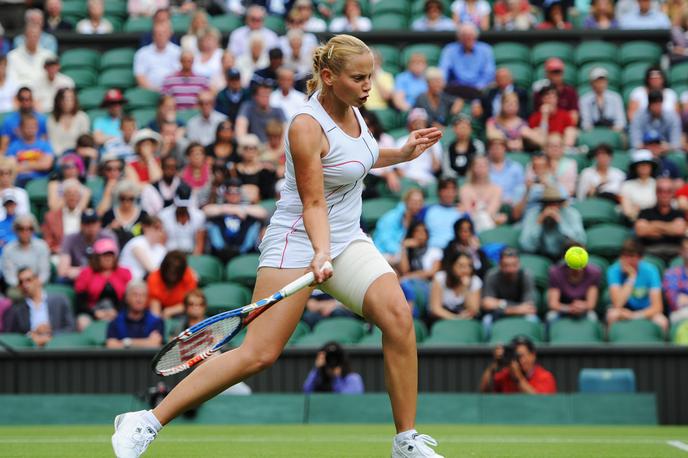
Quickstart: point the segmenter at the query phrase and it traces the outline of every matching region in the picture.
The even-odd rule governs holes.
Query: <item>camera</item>
[[[513,345],[503,345],[503,351],[502,356],[496,359],[497,365],[500,369],[501,368],[510,366],[512,361],[515,360],[515,349]]]

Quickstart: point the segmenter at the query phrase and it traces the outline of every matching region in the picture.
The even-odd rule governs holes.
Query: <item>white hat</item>
[[[601,78],[607,79],[608,77],[608,72],[605,68],[601,67],[595,67],[590,70],[589,77],[590,81],[594,81]]]
[[[135,146],[141,142],[147,140],[151,140],[159,144],[161,141],[161,136],[156,132],[149,128],[141,129],[134,133],[131,142]]]

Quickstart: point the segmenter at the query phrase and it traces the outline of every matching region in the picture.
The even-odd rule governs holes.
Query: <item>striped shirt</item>
[[[209,89],[209,81],[207,77],[193,74],[186,76],[179,72],[166,76],[163,82],[161,92],[165,95],[170,95],[175,98],[177,110],[181,110],[194,108],[197,102],[197,95],[199,91]]]

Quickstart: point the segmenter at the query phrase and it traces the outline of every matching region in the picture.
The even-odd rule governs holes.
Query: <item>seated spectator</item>
[[[180,174],[182,181],[186,184],[195,192],[206,186],[210,178],[210,158],[207,157],[205,148],[199,143],[192,142],[188,146],[185,153],[186,161],[186,166],[181,170]]]
[[[406,65],[406,70],[396,75],[395,80],[395,91],[393,95],[394,106],[402,112],[408,111],[415,105],[417,98],[428,90],[428,85],[425,76],[427,65],[426,57],[423,53],[415,52],[410,56]],[[436,2],[442,4],[437,0],[429,0],[429,3]]]
[[[164,95],[168,95],[173,97],[175,101],[177,110],[182,110],[191,109],[196,106],[197,94],[210,88],[208,77],[196,74],[193,70],[194,54],[189,51],[183,51],[180,53],[179,70],[171,73],[163,78],[160,91]]]
[[[188,292],[184,298],[183,303],[184,310],[183,315],[180,319],[172,321],[172,326],[168,329],[166,329],[168,338],[172,339],[188,328],[201,322],[206,318],[207,308],[207,301],[202,289],[197,288]]]
[[[350,365],[348,356],[340,345],[335,342],[329,342],[324,345],[316,355],[315,366],[309,373],[304,383],[303,389],[305,393],[327,393],[350,394],[363,394],[364,390],[364,385],[360,374],[352,371]]]
[[[394,170],[396,170],[400,176],[413,181],[421,186],[435,185],[436,177],[441,170],[442,152],[441,144],[438,142],[426,150],[425,153],[410,161],[401,163],[394,166]],[[425,109],[421,108],[415,108],[408,114],[407,121],[407,128],[410,133],[416,130],[429,127],[429,117]],[[396,144],[397,148],[403,145],[407,142],[409,136],[407,135],[397,139]]]
[[[676,150],[681,148],[682,144],[681,137],[681,122],[676,110],[663,110],[663,96],[661,91],[651,91],[648,95],[648,105],[646,109],[637,112],[630,123],[629,132],[629,138],[631,147],[636,148],[644,148],[643,136],[653,131],[661,140],[662,144],[662,151]]]
[[[256,71],[265,67],[269,64],[268,49],[265,45],[264,39],[260,32],[254,31],[248,35],[248,46],[249,52],[243,54],[237,58],[233,66],[241,73],[241,82],[242,86],[247,87],[251,84],[252,77]]]
[[[621,133],[626,127],[626,120],[622,98],[618,93],[608,89],[608,73],[606,69],[602,67],[595,67],[590,71],[589,78],[592,90],[581,96],[579,101],[581,121],[581,128],[584,130],[590,130],[595,127],[609,128]]]
[[[40,283],[44,284],[48,282],[51,274],[50,259],[50,250],[46,242],[36,236],[38,229],[38,222],[32,214],[24,214],[15,217],[13,221],[13,230],[16,235],[16,240],[10,242],[3,247],[1,260],[3,280],[8,288],[17,288],[19,284],[18,273],[22,267],[27,267],[38,276]],[[3,200],[7,200],[10,194],[5,194]]]
[[[445,92],[445,82],[443,72],[439,68],[433,67],[429,67],[424,74],[427,81],[428,90],[418,96],[414,106],[425,110],[428,116],[428,121],[429,125],[441,128],[441,129],[448,125],[452,117],[460,113],[464,106],[464,101],[460,98],[453,97]]]
[[[403,280],[420,280],[427,281],[431,279],[438,269],[442,255],[442,248],[428,246],[429,236],[428,226],[420,221],[412,221],[409,226],[404,239],[401,245],[401,253],[399,265],[400,278]]]
[[[389,108],[392,106],[394,91],[394,75],[383,68],[383,58],[380,52],[376,48],[371,48],[374,61],[374,66],[371,78],[371,84],[367,99],[364,105],[367,110],[381,110]]]
[[[28,335],[32,341],[34,348],[43,348],[51,341],[53,336],[52,329],[48,321],[40,324],[34,329],[30,331]]]
[[[506,146],[508,151],[523,151],[533,146],[538,147],[543,145],[544,141],[541,132],[528,126],[527,122],[519,116],[520,109],[519,104],[519,95],[515,92],[511,92],[501,95],[500,109],[496,115],[488,119],[486,125],[488,138],[499,136],[500,132],[506,139]]]
[[[41,47],[46,49],[56,54],[58,50],[57,38],[54,36],[45,29],[44,12],[37,8],[28,8],[24,13],[24,26],[33,25],[37,26],[41,31],[39,42]],[[19,47],[25,43],[25,35],[17,35],[14,39],[14,46],[15,48]]]
[[[194,74],[207,78],[209,82],[210,87],[213,92],[217,92],[225,86],[225,78],[223,66],[223,58],[224,52],[220,47],[221,34],[217,29],[212,27],[201,30],[201,34],[198,39],[198,51],[194,53],[195,55],[192,69]]]
[[[656,189],[655,180],[653,177],[657,168],[657,164],[650,151],[646,150],[636,150],[631,155],[630,173],[627,180],[622,184],[620,193],[622,213],[629,221],[634,222],[637,218],[640,211],[654,207],[656,203]]]
[[[166,123],[174,123],[181,128],[184,126],[184,122],[178,117],[176,99],[171,95],[162,94],[158,100],[155,118],[146,126],[158,133],[161,133],[163,125]],[[196,94],[194,94],[194,107],[196,104]]]
[[[241,181],[232,178],[224,183],[224,198],[222,204],[210,203],[203,208],[203,212],[207,221],[207,228],[212,254],[226,263],[235,256],[251,252],[256,252],[260,237],[261,230],[268,220],[269,215],[266,209],[259,205],[243,201],[242,195]]]
[[[198,9],[193,12],[189,25],[185,35],[182,36],[180,40],[180,45],[183,51],[187,51],[197,55],[199,49],[198,44],[199,44],[200,34],[210,26],[207,12],[203,9]]]
[[[252,99],[242,104],[236,119],[235,128],[235,133],[238,138],[244,137],[247,133],[255,134],[262,144],[267,141],[267,135],[265,131],[267,123],[270,119],[276,119],[284,124],[287,120],[285,114],[281,109],[270,106],[271,87],[258,84],[254,89],[254,93]]]
[[[88,207],[91,199],[91,190],[82,183],[85,181],[85,170],[83,161],[76,153],[68,153],[59,158],[57,171],[50,178],[48,185],[48,197],[47,201],[49,210],[60,209],[64,207],[64,194],[65,182],[70,181],[78,181],[81,185],[79,190],[80,196],[80,200],[76,208],[79,212]]]
[[[669,268],[664,273],[662,288],[665,297],[666,297],[669,308],[669,318],[672,325],[676,325],[684,320],[688,319],[688,238],[684,235],[681,240],[681,245],[680,254],[682,263]]]
[[[543,138],[548,138],[548,134],[557,134],[563,138],[564,147],[574,147],[577,136],[577,130],[576,125],[570,113],[562,108],[558,107],[558,96],[555,86],[545,85],[539,92],[542,102],[538,111],[532,113],[529,119],[529,126],[535,130]]]
[[[688,58],[688,11],[683,13],[679,20],[674,21],[671,32],[672,42],[671,40],[672,46],[670,49],[670,57],[673,62],[682,62]]]
[[[211,176],[205,187],[199,190],[195,197],[199,208],[204,209],[207,205],[214,204],[221,204],[225,202],[225,183],[229,177],[229,173],[226,165],[222,162],[216,159],[211,166]]]
[[[547,290],[547,305],[549,310],[547,314],[547,321],[550,325],[555,321],[561,318],[576,319],[598,320],[595,310],[599,296],[599,287],[601,279],[601,268],[591,263],[587,264],[583,269],[573,269],[561,262],[549,268],[549,286]]]
[[[226,80],[226,87],[217,94],[215,101],[214,109],[221,114],[226,116],[230,121],[234,122],[239,112],[241,105],[249,99],[248,92],[242,87],[241,80],[241,74],[237,69],[232,68],[225,72]]]
[[[651,152],[657,164],[657,169],[655,175],[656,179],[661,177],[671,179],[675,189],[679,189],[683,184],[683,176],[681,170],[671,157],[670,158],[666,155],[672,151],[672,147],[665,142],[659,132],[653,130],[649,130],[644,134],[642,139],[643,143],[642,148]]]
[[[474,158],[485,154],[485,146],[482,141],[472,136],[471,118],[467,115],[463,114],[459,114],[452,122],[455,139],[449,146],[448,151],[442,155],[442,176],[451,178],[464,177],[468,174],[469,168]]]
[[[249,51],[248,41],[248,37],[252,32],[256,31],[262,36],[266,49],[271,49],[278,46],[278,35],[264,25],[266,11],[264,7],[255,4],[248,7],[244,18],[246,25],[236,29],[230,34],[227,48],[236,59],[240,58],[241,56]]]
[[[567,30],[572,29],[572,24],[567,19],[567,12],[566,8],[563,4],[562,0],[544,0],[543,5],[543,10],[544,20],[535,26],[537,30]]]
[[[495,75],[495,63],[492,48],[489,44],[477,41],[478,35],[478,28],[471,23],[462,23],[457,29],[457,42],[451,43],[444,47],[441,54],[439,66],[444,72],[447,85],[447,92],[453,95],[458,96],[466,100],[473,100],[481,97],[481,91],[494,81]]]
[[[52,148],[49,143],[38,136],[39,132],[39,121],[31,114],[22,116],[19,126],[19,138],[10,143],[6,152],[6,156],[16,158],[18,166],[18,173],[16,179],[17,185],[22,187],[32,179],[47,177],[53,165],[54,155]]]
[[[106,347],[112,349],[131,348],[156,348],[161,346],[163,342],[164,326],[162,319],[154,315],[149,309],[148,289],[144,281],[134,280],[127,285],[125,296],[124,308],[108,326],[107,333]]]
[[[274,168],[269,166],[260,160],[259,148],[261,146],[257,136],[252,134],[248,134],[240,138],[239,143],[239,155],[240,159],[229,172],[231,176],[238,179],[242,184],[242,190],[245,194],[251,203],[258,203],[259,200],[266,199],[272,199],[275,195],[275,189],[277,178]]]
[[[554,102],[553,106],[565,111],[570,116],[574,126],[578,124],[579,118],[579,105],[578,94],[575,88],[565,82],[564,78],[565,66],[563,61],[556,57],[551,57],[545,61],[545,78],[537,81],[533,84],[534,102],[534,109],[538,111],[543,103],[546,92],[541,92],[545,87],[549,86],[553,87],[556,91],[557,98]]]
[[[48,33],[54,34],[56,32],[72,31],[74,28],[73,24],[62,16],[62,0],[46,0],[44,4],[45,12],[45,23],[44,30]]]
[[[583,200],[590,197],[596,197],[608,199],[616,203],[620,198],[621,188],[626,178],[625,173],[619,169],[611,166],[613,154],[612,148],[607,144],[603,143],[595,147],[589,154],[590,158],[595,160],[593,165],[584,169],[581,173],[576,195],[578,200]]]
[[[142,209],[138,201],[140,196],[140,188],[136,183],[129,180],[120,180],[113,190],[112,196],[113,204],[112,208],[103,214],[102,221],[103,227],[110,229],[117,237],[117,245],[122,247],[130,240],[134,237],[141,234],[141,223],[143,219],[147,217],[146,211]]]
[[[177,159],[172,156],[162,158],[161,163],[162,175],[161,179],[151,184],[144,186],[141,192],[141,205],[143,210],[151,215],[158,214],[160,210],[173,204],[174,199],[180,186],[186,186],[182,181],[178,174]]]
[[[80,109],[74,89],[59,89],[55,96],[54,109],[47,122],[48,138],[56,155],[60,156],[69,150],[76,148],[77,139],[81,135],[90,133],[90,120],[87,114]]]
[[[17,273],[18,282],[23,298],[6,311],[3,320],[3,327],[5,332],[19,333],[24,334],[36,330],[41,324],[49,324],[51,332],[71,332],[75,330],[74,319],[71,308],[66,298],[60,294],[46,293],[43,288],[43,284],[37,274],[28,267],[21,267]]]
[[[467,253],[471,259],[474,273],[478,278],[483,279],[490,266],[490,262],[480,245],[480,241],[476,234],[472,220],[466,217],[456,220],[454,227],[454,239],[450,241],[444,250],[442,260],[443,268],[448,268],[445,260],[452,259],[457,252]]]
[[[175,72],[179,69],[179,65],[181,50],[179,46],[171,42],[172,32],[170,24],[166,22],[153,23],[152,37],[154,42],[139,49],[135,54],[133,71],[138,85],[143,88],[158,91],[162,88],[163,81],[166,76]]]
[[[16,208],[15,212],[17,216],[27,214],[31,211],[28,195],[28,193],[22,188],[15,186],[15,181],[17,169],[17,164],[15,159],[4,156],[0,156],[0,196],[4,195],[7,192],[11,192],[16,201]],[[4,220],[5,214],[4,208],[0,208],[0,218]]]
[[[276,80],[277,88],[271,94],[269,100],[269,106],[282,110],[285,116],[285,120],[291,120],[297,113],[307,99],[307,95],[294,88],[295,79],[295,75],[292,69],[283,66],[278,69],[276,73]]]
[[[11,79],[7,71],[7,55],[0,53],[0,113],[7,113],[13,111],[15,107],[14,105],[16,93],[17,93],[18,87],[15,81]]]
[[[679,254],[681,241],[687,229],[684,213],[672,207],[672,200],[674,193],[673,182],[667,178],[659,178],[655,181],[656,191],[656,206],[647,209],[641,210],[634,225],[635,232],[646,253],[662,258],[667,263]]]
[[[122,137],[121,125],[123,117],[123,107],[128,101],[122,94],[119,89],[110,89],[105,94],[100,107],[107,109],[107,115],[96,117],[93,121],[92,131],[95,142],[99,145],[103,145],[110,139]]]
[[[127,14],[135,18],[144,17],[152,17],[154,21],[159,20],[160,22],[164,12],[168,19],[170,14],[169,0],[155,0],[151,1],[147,0],[127,0]]]
[[[136,132],[132,140],[136,156],[136,159],[126,164],[125,173],[126,178],[136,183],[144,184],[158,181],[162,177],[162,172],[156,156],[156,152],[159,147],[161,136],[147,127]]]
[[[513,207],[519,202],[524,194],[525,188],[525,176],[523,166],[516,162],[506,156],[506,138],[503,136],[496,136],[488,140],[488,159],[490,163],[490,181],[501,188],[503,197],[502,203]]]
[[[400,178],[394,166],[371,169],[370,173],[365,177],[364,182],[363,199],[381,196],[378,189],[382,186],[386,186],[390,191],[397,193],[401,192],[401,183]],[[392,136],[386,133],[378,117],[374,112],[367,110],[363,107],[360,111],[362,117],[370,132],[380,148],[395,147],[396,141]]]
[[[644,319],[649,320],[657,324],[665,333],[668,327],[668,321],[663,312],[661,281],[660,274],[655,266],[641,259],[643,255],[643,248],[641,244],[632,238],[623,242],[619,260],[612,265],[607,271],[607,281],[609,289],[611,304],[607,312],[607,322],[610,327],[617,321]]]
[[[652,8],[652,4],[651,0],[637,0],[637,9],[619,17],[619,24],[621,29],[671,29],[671,24],[666,14],[659,9]]]
[[[46,213],[43,220],[42,231],[43,238],[48,244],[52,253],[59,253],[63,244],[65,237],[78,233],[82,224],[82,213],[86,209],[82,206],[84,202],[82,198],[84,189],[88,189],[76,179],[69,179],[62,183],[62,204]]]
[[[536,362],[537,357],[534,343],[525,336],[517,336],[511,342],[507,350],[504,346],[500,345],[495,348],[493,361],[483,373],[479,390],[484,393],[527,394],[557,394],[556,381],[552,373],[545,369]]]
[[[73,152],[81,159],[84,165],[84,175],[86,179],[91,178],[96,176],[98,172],[98,162],[100,154],[94,139],[90,134],[83,134],[77,138],[76,147]]]
[[[649,94],[654,91],[660,91],[662,94],[662,112],[667,111],[676,111],[678,106],[678,97],[675,91],[667,86],[667,79],[663,72],[659,66],[651,66],[646,71],[644,85],[634,88],[629,95],[628,106],[628,119],[630,123],[637,113],[643,112],[648,108],[649,102]]]
[[[497,0],[494,4],[494,29],[508,31],[517,30],[529,30],[533,28],[537,21],[530,4],[527,0]]]
[[[257,68],[250,78],[250,88],[252,88],[258,84],[263,84],[269,86],[274,90],[277,89],[277,70],[283,65],[284,59],[284,54],[280,47],[274,47],[276,48],[269,49],[267,54],[268,58],[268,62],[266,66]]]
[[[0,220],[0,254],[2,253],[4,246],[17,239],[17,235],[14,229],[14,223],[16,216],[16,199],[11,191],[4,191],[1,197],[2,206],[5,214],[4,218]]]
[[[489,30],[491,8],[490,4],[485,0],[455,0],[451,5],[452,16],[454,21],[457,25],[467,23],[474,25],[479,30]]]
[[[216,129],[219,124],[228,117],[219,112],[214,110],[214,95],[209,91],[204,90],[199,92],[197,98],[199,110],[199,114],[192,117],[187,123],[186,136],[189,142],[197,142],[204,146],[208,146],[214,141]]]
[[[77,295],[77,326],[79,330],[85,329],[93,320],[102,321],[112,321],[117,316],[127,285],[131,280],[132,276],[130,271],[124,267],[118,265],[118,250],[117,245],[113,240],[105,238],[95,242],[93,246],[93,252],[90,257],[88,266],[83,269],[75,279],[74,290]]]
[[[346,308],[342,303],[328,295],[317,289],[314,289],[307,301],[301,321],[307,324],[310,328],[314,328],[317,323],[328,318],[344,317],[353,318],[353,313]]]
[[[123,172],[123,160],[111,154],[104,154],[101,159],[101,163],[99,167],[99,175],[104,184],[101,194],[93,196],[93,201],[98,203],[96,210],[99,215],[102,215],[112,207],[113,199],[113,192],[115,187],[120,181],[125,179]]]
[[[7,54],[9,76],[18,85],[31,87],[37,83],[44,71],[44,65],[45,61],[55,57],[54,51],[49,50],[40,44],[41,30],[41,26],[37,24],[26,24],[25,31],[25,39],[23,44],[17,46]]]
[[[367,17],[362,16],[361,7],[358,0],[345,0],[343,5],[341,14],[332,19],[329,25],[329,31],[333,33],[364,32],[372,30],[372,21]]]
[[[87,0],[87,17],[79,21],[76,26],[76,32],[83,34],[111,34],[114,30],[113,25],[107,18],[103,17],[104,13],[104,4],[103,0]]]
[[[296,82],[295,86],[298,91],[306,92],[306,83],[310,75],[312,64],[312,54],[318,42],[314,34],[304,32],[300,27],[303,23],[297,14],[295,17],[290,14],[287,18],[287,26],[288,30],[285,36],[281,37],[281,46],[285,56],[284,61],[286,66],[293,69],[295,73]]]
[[[478,276],[474,274],[472,257],[469,253],[462,251],[457,251],[452,253],[449,259],[443,259],[444,268],[435,273],[431,284],[429,304],[431,316],[435,319],[474,319],[480,311],[480,298],[482,282]]]
[[[460,188],[459,208],[468,215],[474,223],[477,232],[493,228],[498,225],[504,224],[508,216],[500,212],[502,196],[501,188],[495,184],[491,183],[489,173],[489,160],[484,156],[477,156],[472,160],[469,170],[467,182]]]
[[[44,71],[36,83],[32,86],[36,100],[36,104],[40,112],[50,112],[54,110],[54,103],[58,90],[63,89],[74,89],[75,85],[74,81],[68,76],[60,72],[60,64],[58,59],[54,58],[45,59],[44,66]]]
[[[195,206],[191,198],[191,190],[187,187],[179,187],[173,203],[174,204],[160,211],[159,216],[165,231],[167,235],[166,246],[167,251],[172,250],[180,250],[188,254],[199,255],[203,253],[205,242],[205,216],[203,212]]]
[[[455,28],[455,24],[452,19],[444,15],[443,9],[445,5],[439,0],[426,0],[424,4],[424,15],[414,20],[411,25],[411,29],[415,31],[453,31]]]
[[[614,3],[610,0],[591,0],[591,6],[589,14],[585,19],[583,24],[583,28],[588,29],[606,30],[619,28],[619,24],[614,15]]]
[[[147,281],[150,299],[150,309],[152,313],[166,319],[184,314],[184,299],[188,293],[197,288],[197,278],[195,273],[187,264],[186,254],[180,251],[174,250],[167,253],[161,263],[160,268],[149,275]]]
[[[33,116],[38,122],[38,129],[37,136],[41,139],[45,138],[47,134],[47,128],[46,117],[35,109],[34,101],[31,89],[27,87],[21,87],[16,94],[16,99],[18,110],[7,114],[3,119],[0,134],[0,151],[6,152],[8,146],[18,140],[21,135],[20,127],[21,119],[26,116]]]
[[[410,224],[418,219],[423,208],[424,204],[424,198],[422,190],[418,188],[411,188],[404,193],[402,201],[393,209],[387,212],[377,221],[373,235],[373,239],[374,243],[378,249],[393,266],[399,263],[403,238]]]
[[[518,97],[518,117],[525,119],[528,117],[528,112],[529,100],[527,91],[515,84],[510,70],[506,67],[498,67],[495,73],[495,81],[485,89],[485,92],[482,98],[482,108],[483,116],[487,119],[498,115],[502,110],[501,104],[504,96],[509,93],[515,93]]]
[[[128,269],[132,274],[133,279],[140,280],[152,272],[158,269],[167,251],[165,244],[166,234],[161,220],[156,216],[149,215],[141,221],[142,234],[131,239],[121,250],[120,265]]]
[[[566,196],[562,195],[556,186],[545,186],[540,200],[541,208],[532,208],[525,213],[519,244],[524,251],[549,257],[554,260],[558,259],[563,255],[562,248],[573,243],[582,244],[586,243],[586,235],[580,213],[575,208],[565,205]]]
[[[184,136],[184,129],[180,127],[175,121],[164,121],[160,126],[161,145],[158,154],[161,159],[170,156],[175,157],[178,161],[183,162],[184,158],[184,153],[188,145],[188,142]]]
[[[577,162],[572,158],[564,156],[564,147],[560,134],[551,134],[546,137],[546,142],[544,146],[544,154],[548,159],[550,168],[557,182],[564,187],[569,197],[575,195],[576,183],[578,175],[577,166]]]
[[[483,321],[484,335],[489,338],[494,321],[509,316],[518,316],[525,317],[528,321],[538,322],[537,311],[535,304],[535,296],[537,292],[533,279],[530,273],[521,267],[519,255],[515,249],[507,247],[500,254],[499,266],[488,272],[483,283],[483,291],[481,307],[484,314]]]
[[[285,124],[273,119],[266,126],[266,132],[268,139],[266,144],[265,144],[259,158],[267,168],[273,169],[279,179],[284,178],[286,159],[285,128]]]

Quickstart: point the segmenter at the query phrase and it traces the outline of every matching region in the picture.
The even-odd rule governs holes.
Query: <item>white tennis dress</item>
[[[361,135],[356,138],[347,135],[332,119],[318,101],[319,92],[315,92],[295,116],[306,114],[314,118],[321,126],[329,142],[330,150],[322,159],[324,178],[324,190],[328,211],[331,244],[330,253],[333,260],[354,240],[368,240],[368,236],[360,228],[363,180],[377,160],[379,153],[377,142],[370,133],[358,109],[352,108],[360,125]],[[289,142],[287,138],[285,181],[281,196],[259,248],[261,252],[259,266],[285,268],[299,268],[308,267],[313,256],[313,249],[303,224],[303,207],[297,189]]]

